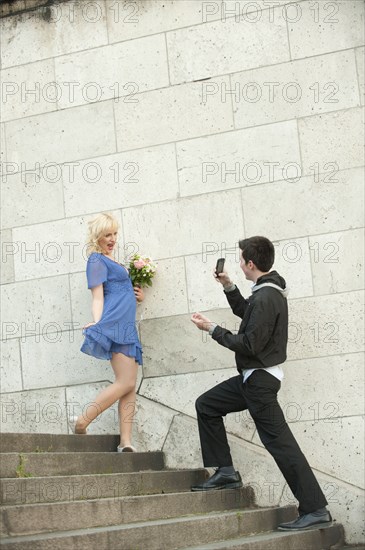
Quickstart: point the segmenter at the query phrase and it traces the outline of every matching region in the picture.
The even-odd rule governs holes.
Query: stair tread
[[[313,531],[337,529],[338,524],[332,523],[333,524],[321,527],[318,526],[304,531],[295,531],[291,532],[281,531],[270,531],[263,533],[259,533],[231,539],[219,541],[182,548],[179,550],[223,550],[233,548],[239,544],[259,542],[263,542],[275,539],[279,539],[281,540],[295,536],[313,533]]]
[[[101,473],[18,478],[4,478],[0,480],[1,496],[1,503],[5,506],[35,504],[49,502],[74,501],[87,500],[91,498],[101,498],[150,494],[177,492],[189,490],[192,484],[202,482],[205,478],[206,472],[203,468],[194,470],[190,469],[174,470],[143,470],[135,472]]]
[[[206,514],[216,511],[242,510],[256,509],[253,490],[249,485],[237,491],[227,490],[219,492],[214,491],[207,494],[188,491],[147,495],[136,495],[93,499],[81,501],[66,501],[36,504],[30,504],[3,506],[0,511],[1,534],[5,536],[14,536],[58,531],[92,527],[132,523],[158,519],[176,518],[194,514]]]
[[[89,434],[86,435],[38,433],[40,434],[18,433],[5,433],[0,433],[0,453],[9,452],[30,452],[28,451],[47,453],[52,453],[61,449],[65,452],[82,451],[89,448],[91,452],[98,449],[108,451],[115,451],[119,441],[119,436],[116,434]]]
[[[16,478],[19,470],[27,477],[49,476],[98,473],[114,473],[119,471],[124,468],[127,471],[138,471],[142,469],[161,470],[164,468],[164,455],[162,452],[128,453],[106,452],[91,452],[90,451],[69,453],[65,452],[45,453],[39,453],[35,452],[27,453],[1,453],[0,472],[1,478]]]
[[[205,468],[187,469],[164,469],[158,470],[152,470],[148,469],[135,471],[125,472],[98,473],[78,474],[57,475],[51,476],[43,476],[21,477],[6,477],[0,478],[0,483],[6,481],[14,482],[27,481],[53,481],[61,480],[64,478],[84,478],[97,477],[99,478],[104,477],[109,478],[113,476],[125,476],[145,474],[147,473],[153,475],[160,475],[164,473],[173,473],[178,474],[192,472],[192,473],[205,472]]]
[[[17,453],[13,452],[7,453],[1,453],[0,457],[2,462],[5,460],[18,460],[20,456],[33,461],[44,462],[56,462],[63,458],[68,461],[77,460],[96,460],[101,457],[104,459],[133,460],[137,460],[163,457],[165,453],[159,452],[122,453],[107,451],[99,451],[95,452],[91,451],[87,451],[67,452],[62,451],[58,452],[47,453],[31,452],[27,452]]]
[[[341,525],[334,522],[330,525],[318,526],[306,531],[287,532],[275,530],[279,523],[294,519],[297,509],[293,506],[272,506],[259,508],[254,503],[253,487],[246,485],[239,490],[225,490],[208,493],[190,492],[190,486],[204,479],[208,472],[203,468],[168,469],[164,465],[164,454],[161,450],[123,454],[115,452],[119,440],[117,435],[29,434],[0,434],[1,472],[8,475],[0,480],[3,504],[1,508],[1,545],[13,545],[14,550],[33,549],[48,550],[52,548],[80,550],[86,547],[121,548],[148,548],[152,550],[183,548],[189,550],[269,550],[303,548],[320,549],[343,543],[343,530]]]
[[[68,531],[56,531],[49,533],[8,537],[3,537],[2,542],[9,543],[13,542],[45,540],[49,538],[56,538],[71,537],[78,535],[116,531],[126,531],[132,529],[145,528],[151,526],[171,525],[186,522],[192,524],[203,519],[212,519],[212,522],[216,517],[223,518],[221,517],[237,516],[237,514],[261,514],[267,511],[271,512],[279,509],[282,507],[273,507],[249,509],[244,510],[240,509],[236,509],[227,511],[218,511],[200,514],[181,516],[174,518],[159,519],[108,526],[101,526],[83,529],[76,529]],[[294,508],[291,506],[288,508]]]

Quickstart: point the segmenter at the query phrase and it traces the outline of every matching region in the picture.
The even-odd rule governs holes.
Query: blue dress
[[[134,358],[142,366],[142,347],[140,343],[136,326],[136,299],[132,283],[127,269],[101,253],[92,253],[88,259],[86,271],[88,286],[89,290],[103,283],[104,297],[104,304],[102,316],[98,323],[83,330],[85,339],[80,351],[97,358],[108,360],[112,359],[112,352],[121,353]]]

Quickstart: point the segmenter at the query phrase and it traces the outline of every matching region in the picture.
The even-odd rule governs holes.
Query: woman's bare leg
[[[125,395],[119,400],[118,407],[119,418],[120,428],[120,447],[131,445],[131,438],[134,419],[136,398],[136,393],[135,388],[132,391]]]
[[[123,397],[135,391],[138,366],[134,358],[128,357],[121,353],[113,353],[111,363],[115,376],[115,382],[100,392],[92,403],[87,408],[85,412],[79,416],[76,425],[76,433],[85,433],[87,426],[101,413]]]

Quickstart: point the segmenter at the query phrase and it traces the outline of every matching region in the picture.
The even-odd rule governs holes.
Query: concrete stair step
[[[171,518],[190,514],[199,514],[222,510],[241,509],[253,507],[254,499],[254,490],[248,486],[238,490],[229,490],[215,491],[207,493],[199,492],[194,493],[190,492],[111,498],[83,501],[7,506],[0,509],[0,536],[26,535],[40,533],[64,530],[76,530],[81,526],[85,528],[104,526]]]
[[[300,532],[295,532],[291,533],[276,531],[217,542],[186,547],[182,550],[315,550],[346,549],[342,546],[343,540],[343,530],[341,525],[334,525],[322,528],[318,528]]]
[[[342,526],[335,523],[327,527],[292,533],[276,531],[277,524],[296,518],[295,506],[263,508],[255,508],[253,488],[247,486],[239,490],[191,493],[190,487],[205,480],[208,476],[206,469],[172,470],[164,469],[164,456],[162,452],[117,454],[116,450],[119,440],[118,436],[86,436],[42,434],[0,434],[0,519],[1,545],[13,550],[81,550],[99,548],[103,550],[171,550],[175,549],[196,550],[335,550],[344,549]]]
[[[110,497],[133,496],[163,493],[172,493],[190,491],[191,485],[203,482],[207,477],[207,471],[202,469],[194,470],[167,470],[134,472],[113,474],[80,475],[28,478],[9,478],[0,480],[0,504],[5,505],[13,505],[36,504],[49,502],[76,501]]]
[[[262,531],[273,530],[279,522],[292,520],[295,516],[295,507],[246,510],[238,510],[226,512],[216,512],[208,514],[157,520],[121,525],[75,530],[74,531],[2,538],[2,545],[15,550],[82,550],[95,548],[115,550],[121,549],[126,550],[146,549],[151,550],[169,550],[199,545],[203,541],[207,543],[219,540],[236,538]]]
[[[47,476],[87,474],[98,474],[126,472],[146,470],[160,470],[164,468],[164,456],[162,452],[135,453],[87,452],[77,452],[71,453],[56,452],[52,453],[2,453],[0,463],[0,478],[6,478]]]
[[[47,452],[115,452],[119,443],[119,436],[115,435],[88,435],[44,434],[14,433],[2,433],[0,436],[0,453],[5,453],[14,452],[18,453],[29,452],[38,452],[42,453]]]

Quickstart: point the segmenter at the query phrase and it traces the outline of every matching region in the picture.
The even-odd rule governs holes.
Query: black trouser
[[[312,512],[327,505],[326,499],[306,459],[286,422],[281,408],[277,400],[277,394],[281,385],[280,381],[270,374],[263,370],[256,370],[248,378],[244,384],[242,375],[238,375],[223,382],[200,396],[196,402],[199,430],[204,466],[209,467],[231,466],[233,464],[222,417],[228,413],[242,411],[248,409],[255,423],[260,438],[265,447],[273,457],[295,497],[299,502],[299,514]]]

